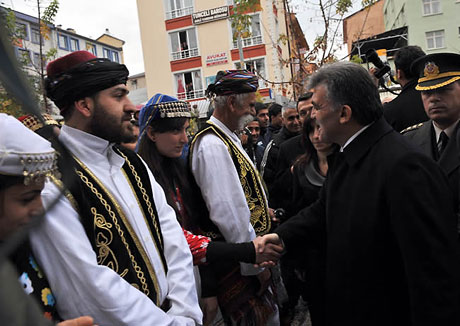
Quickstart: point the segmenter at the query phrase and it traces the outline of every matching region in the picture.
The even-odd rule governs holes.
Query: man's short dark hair
[[[297,103],[303,101],[308,100],[313,97],[313,92],[308,92],[301,94],[297,101]]]
[[[256,102],[255,104],[256,116],[261,110],[266,109],[268,108],[268,104],[263,103],[259,102]]]
[[[314,88],[320,85],[325,85],[327,89],[327,95],[328,99],[336,108],[343,105],[347,105],[351,107],[352,111],[352,118],[361,125],[364,126],[377,120],[382,116],[383,110],[377,87],[376,87],[367,70],[355,63],[349,62],[338,62],[322,66],[317,72],[312,75],[309,85],[309,89]]]
[[[275,116],[279,115],[281,113],[282,107],[280,104],[273,102],[268,107],[268,112],[270,120],[271,120],[272,117]]]
[[[396,69],[403,71],[405,78],[409,80],[419,77],[412,74],[410,68],[412,63],[417,59],[423,56],[425,56],[425,52],[418,46],[406,46],[399,49],[395,54],[394,61]]]

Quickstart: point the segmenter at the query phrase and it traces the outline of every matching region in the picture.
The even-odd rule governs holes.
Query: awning
[[[356,41],[352,43],[352,50],[350,54],[350,58],[355,55],[359,55],[363,61],[363,62],[367,62],[365,55],[368,50],[373,49],[386,49],[388,56],[392,56],[398,49],[408,44],[407,37],[408,39],[408,28],[409,27],[406,26],[396,29],[372,36],[368,38]]]

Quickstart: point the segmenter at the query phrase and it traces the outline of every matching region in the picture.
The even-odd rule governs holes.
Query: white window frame
[[[440,14],[442,13],[442,9],[441,5],[442,1],[438,0],[422,0],[422,15],[424,16],[428,16]],[[437,3],[439,7],[439,11],[437,12],[433,12],[433,3]],[[425,5],[428,4],[429,6],[429,12],[426,12],[425,9]]]
[[[79,43],[79,39],[72,37],[70,37],[69,40],[70,50],[73,51],[79,51],[80,49]],[[75,47],[73,46],[76,45]]]
[[[186,16],[190,15],[194,12],[193,0],[192,1],[192,5],[187,7],[186,7],[184,2],[188,0],[179,0],[181,3],[181,7],[168,10],[169,6],[169,4],[168,4],[170,0],[164,0],[165,10],[165,16],[166,20],[168,20]]]
[[[120,63],[120,57],[118,51],[110,49],[109,48],[103,47],[103,58],[109,59],[111,61],[115,62]]]
[[[267,69],[266,56],[259,56],[261,57],[245,58],[244,60],[245,64],[249,62],[263,60],[264,74],[261,76],[268,80],[267,75]],[[258,79],[259,87],[260,88],[268,88],[268,85],[266,85],[265,81],[260,78]],[[242,69],[238,66],[240,66],[240,61],[234,61],[234,68],[237,69]],[[244,67],[245,69],[247,68],[245,67]]]
[[[197,68],[199,69],[192,69],[180,71],[173,72],[173,86],[175,91],[176,97],[180,100],[188,100],[204,98],[205,96],[205,89],[203,77],[203,72],[201,68]],[[192,74],[197,71],[200,73],[201,85],[202,89],[195,89],[195,85],[193,85],[193,91],[189,92],[186,91],[185,79],[183,76],[183,80],[185,92],[178,93],[177,85],[176,80],[176,75],[177,75],[181,74],[182,76],[187,73],[191,73]],[[192,75],[192,81],[194,84],[194,80]]]
[[[197,31],[196,27],[190,27],[192,28],[180,29],[171,31],[170,30],[168,34],[170,50],[170,60],[173,61],[181,60],[182,59],[196,57],[200,55],[198,38]],[[190,48],[190,46],[187,50],[175,51],[174,50],[172,44],[172,34],[177,33],[177,37],[179,37],[179,33],[182,32],[186,32],[187,34],[187,40],[188,46],[190,42],[188,39],[188,32],[189,30],[193,30],[195,34],[196,43],[196,47],[194,48]],[[180,40],[179,38],[178,43],[180,46]]]
[[[252,17],[257,16],[259,17],[260,33],[260,35],[255,36],[253,35],[252,24],[249,26],[249,29],[251,36],[247,38],[244,38],[240,41],[242,41],[242,46],[243,48],[261,44],[264,44],[263,38],[263,34],[261,16],[261,12],[256,12],[258,13],[251,14]],[[233,49],[238,49],[238,42],[237,40],[233,40],[233,29],[231,25],[231,22],[229,20],[231,34],[232,46]]]
[[[434,31],[431,31],[425,32],[425,36],[427,47],[428,50],[432,50],[445,48],[445,31],[443,30],[438,30]],[[436,42],[438,36],[442,36],[442,44],[439,46],[438,47],[437,40]],[[432,39],[433,41],[433,47],[430,47],[429,44],[429,39]],[[441,34],[439,35],[435,34],[437,33]]]

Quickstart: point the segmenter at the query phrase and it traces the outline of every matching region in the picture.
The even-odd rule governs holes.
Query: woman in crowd
[[[287,216],[292,216],[302,209],[309,206],[318,199],[319,192],[327,176],[328,167],[327,156],[338,149],[338,145],[330,143],[321,142],[319,138],[319,128],[315,120],[308,116],[304,121],[302,135],[302,141],[306,152],[296,160],[291,168],[293,175],[293,195],[291,203],[287,209]],[[303,297],[307,302],[313,326],[320,326],[324,324],[322,317],[323,305],[323,291],[322,287],[324,274],[323,245],[317,239],[315,247],[305,248],[305,258],[301,260],[296,257],[291,257],[288,255],[282,259],[282,266],[287,259],[288,268],[297,270],[296,275],[301,275],[301,279],[300,283],[291,277],[294,286],[298,289],[297,293]]]
[[[319,138],[319,128],[314,119],[308,117],[304,120],[302,135],[302,141],[305,149],[305,153],[296,159],[291,169],[294,176],[293,181],[293,198],[289,209],[288,216],[293,216],[300,210],[316,201],[318,197],[319,192],[326,177],[328,169],[327,156],[339,147],[334,144],[321,142]]]
[[[0,318],[2,325],[52,325],[49,320],[60,321],[56,308],[55,300],[45,276],[41,271],[32,254],[28,241],[24,242],[9,257],[19,274],[19,283],[18,278],[9,262],[3,261],[5,252],[10,244],[8,240],[24,226],[43,213],[43,208],[41,200],[41,193],[46,178],[53,176],[56,172],[55,152],[48,142],[25,127],[16,119],[5,114],[0,114],[0,242],[1,246],[0,265]],[[89,316],[61,322],[59,326],[88,326],[93,325],[93,320]],[[25,293],[34,298],[34,303]],[[38,302],[42,311],[37,307]]]
[[[199,189],[196,185],[194,179],[181,156],[184,146],[188,143],[187,130],[191,116],[188,104],[166,95],[156,94],[142,109],[139,117],[140,133],[137,149],[138,153],[148,165],[155,177],[164,190],[169,205],[174,208],[178,219],[183,228],[192,253],[195,266],[207,262],[216,262],[220,260],[231,260],[249,263],[257,263],[278,258],[282,249],[278,247],[274,247],[268,252],[263,255],[256,255],[258,238],[251,242],[234,244],[220,241],[211,241],[212,233],[209,237],[200,235],[202,232],[198,226],[201,218],[207,216],[208,212]],[[204,266],[200,270],[202,285],[202,297],[212,301],[217,310],[216,289],[217,285],[213,281],[212,271]],[[208,312],[204,306],[205,325],[213,319],[214,312]]]

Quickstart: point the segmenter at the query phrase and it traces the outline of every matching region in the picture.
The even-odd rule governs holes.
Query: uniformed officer
[[[419,77],[416,90],[420,91],[425,110],[430,120],[408,128],[402,131],[407,138],[417,145],[429,156],[436,160],[447,175],[456,200],[458,200],[460,158],[458,148],[459,142],[457,138],[460,116],[460,55],[452,53],[437,53],[421,57],[412,64],[411,68]]]

